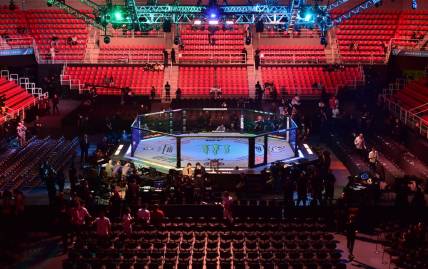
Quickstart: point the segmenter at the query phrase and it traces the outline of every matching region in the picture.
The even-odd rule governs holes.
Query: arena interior
[[[428,0],[63,0],[0,0],[0,268],[62,269],[140,269],[147,268],[262,269],[428,268],[428,220],[427,215],[428,181]]]

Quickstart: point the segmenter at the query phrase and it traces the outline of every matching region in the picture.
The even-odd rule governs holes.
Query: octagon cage
[[[294,158],[298,155],[297,148],[297,126],[291,118],[277,115],[272,113],[262,111],[243,109],[215,108],[204,108],[200,109],[178,109],[140,115],[137,116],[131,127],[132,131],[132,141],[130,157],[148,165],[161,166],[165,168],[183,168],[189,163],[194,164],[199,163],[206,167],[230,169],[243,168],[252,168],[279,161],[284,161]]]

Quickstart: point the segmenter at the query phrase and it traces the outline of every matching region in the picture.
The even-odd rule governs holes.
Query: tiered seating
[[[321,66],[309,67],[303,67],[290,66],[286,67],[261,67],[263,82],[273,82],[275,86],[278,90],[284,87],[286,91],[290,94],[298,93],[304,95],[319,95],[319,90],[313,90],[314,83],[321,83],[325,88],[327,92],[334,93],[339,87],[344,86],[351,85],[354,83],[363,80],[363,75],[361,71],[358,67],[345,67],[336,71],[329,71],[325,68]]]
[[[157,46],[130,45],[117,46],[113,45],[104,45],[100,47],[100,52],[98,58],[99,62],[124,62],[128,63],[143,62],[163,62],[163,57],[162,50],[165,48],[161,45]]]
[[[120,95],[121,91],[120,89],[126,87],[131,88],[134,94],[149,94],[151,86],[153,86],[158,90],[157,94],[160,94],[163,84],[163,79],[164,73],[161,71],[145,71],[143,67],[123,66],[67,66],[63,74],[68,76],[73,84],[87,84],[101,86],[97,88],[97,94],[114,95]],[[112,78],[111,88],[107,87],[105,80],[107,78]]]
[[[85,22],[61,10],[56,10],[51,9],[47,10],[31,10],[26,13],[31,34],[36,41],[39,51],[40,56],[44,59],[48,59],[51,45],[51,41],[54,36],[59,38],[58,44],[54,46],[56,50],[55,59],[57,61],[78,61],[83,60],[85,52],[88,36],[88,31]],[[77,45],[67,45],[67,39],[70,37],[77,37]]]
[[[210,45],[208,36],[209,32],[208,29],[200,30],[195,30],[190,26],[184,26],[181,30],[181,38],[184,44],[184,49],[180,50],[181,57],[179,58],[180,62],[190,62],[199,63],[202,61],[244,63],[242,52],[244,48],[244,30],[236,26],[230,30],[217,30],[213,36],[215,40],[215,45]]]
[[[22,187],[33,187],[38,185],[42,182],[36,179],[39,177],[39,170],[40,166],[44,161],[48,160],[55,170],[63,167],[68,162],[71,157],[71,153],[78,144],[78,140],[67,141],[62,138],[55,140],[48,137],[42,140],[31,138],[25,147],[20,149],[5,157],[0,164],[0,189],[3,191],[16,189]]]
[[[12,48],[16,47],[29,46],[32,44],[32,38],[24,31],[27,31],[27,24],[24,12],[19,10],[12,11],[7,7],[2,7],[0,10],[0,36],[5,37],[7,36],[7,44]]]
[[[14,81],[10,81],[4,78],[0,78],[0,96],[4,95],[6,98],[5,106],[6,106],[8,114],[14,115],[20,111],[35,104],[36,100],[34,96],[29,93],[24,89],[16,84]]]
[[[426,35],[428,31],[428,11],[424,10],[407,10],[402,12],[398,24],[397,30],[395,34],[395,38],[402,39],[406,39],[408,40],[414,38],[414,33],[416,33],[417,37]],[[396,40],[394,42],[395,45],[404,46],[409,46],[411,47],[418,43],[414,41]]]
[[[380,63],[384,61],[386,52],[385,45],[388,46],[390,39],[394,36],[398,21],[399,15],[399,11],[381,11],[378,9],[373,9],[357,15],[339,25],[336,31],[337,39],[341,57],[344,62],[363,63]],[[358,45],[358,49],[352,49],[350,45],[354,43]],[[337,10],[335,14],[339,14],[342,12]]]
[[[246,67],[179,67],[179,78],[178,85],[182,90],[183,95],[194,96],[194,95],[203,96],[209,96],[210,90],[213,87],[221,89],[223,95],[236,96],[238,95],[243,96],[248,96],[248,86],[247,71]]]
[[[113,238],[104,241],[98,240],[94,232],[88,232],[80,236],[69,253],[69,257],[63,264],[63,269],[80,268],[100,268],[104,266],[108,268],[138,269],[143,268],[174,268],[211,269],[220,268],[224,269],[237,268],[321,268],[347,268],[340,261],[341,254],[337,249],[333,236],[325,231],[325,225],[321,222],[311,219],[291,219],[283,221],[275,219],[249,220],[237,220],[232,227],[227,227],[222,221],[215,218],[211,219],[196,219],[185,221],[180,219],[168,221],[163,229],[159,230],[152,226],[146,226],[134,225],[134,231],[128,238],[120,233],[121,225],[113,224]]]
[[[411,109],[413,113],[417,113],[422,119],[426,120],[426,125],[428,125],[428,111],[424,111],[428,108],[428,78],[425,77],[421,79],[409,82],[404,89],[397,92],[394,97],[398,100],[399,104],[406,109]],[[414,109],[418,107],[421,107],[420,109]],[[427,104],[422,107],[421,106]]]
[[[261,52],[261,62],[266,64],[273,63],[325,63],[326,59],[323,45],[305,46],[287,46],[260,46],[259,49]]]

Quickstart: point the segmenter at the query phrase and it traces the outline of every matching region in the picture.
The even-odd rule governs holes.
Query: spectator
[[[137,216],[137,218],[141,223],[146,224],[150,223],[151,217],[150,211],[148,210],[148,206],[146,203],[142,208],[138,209]]]
[[[53,107],[52,112],[53,116],[56,112],[57,113],[59,114],[59,108],[58,110],[59,100],[59,96],[57,94],[54,94],[53,98],[52,96],[52,107]]]
[[[364,136],[361,132],[356,138],[355,137],[354,144],[356,149],[359,153],[360,155],[365,157],[366,156],[365,153],[366,148]]]
[[[378,153],[377,151],[373,146],[372,149],[369,153],[368,155],[369,165],[369,169],[374,173],[376,171],[376,167],[378,159]]]
[[[171,52],[171,60],[172,64],[175,64],[176,63],[176,59],[175,50],[176,49],[172,48],[170,54]]]
[[[233,199],[231,195],[230,197],[229,191],[228,193],[227,191],[223,193],[222,208],[223,206],[223,217],[227,222],[232,223],[233,221],[233,211],[232,213]]]
[[[176,98],[178,101],[181,100],[181,96],[182,92],[180,88],[177,88],[176,93]]]
[[[347,246],[349,253],[349,259],[353,261],[354,257],[353,253],[357,231],[356,223],[355,222],[355,217],[354,215],[350,215],[346,224],[346,232]]]
[[[152,100],[154,100],[156,96],[156,88],[153,86],[152,85],[150,92],[151,101]]]
[[[168,102],[170,100],[171,88],[169,82],[167,81],[165,85],[165,98]]]
[[[152,213],[151,214],[151,223],[156,226],[162,226],[165,215],[163,211],[160,209],[158,205],[154,205],[154,209]]]
[[[73,230],[76,235],[80,235],[86,228],[87,221],[91,216],[88,211],[82,203],[79,197],[74,200],[75,205],[71,210],[71,222],[73,229]]]
[[[131,212],[130,208],[126,208],[122,217],[122,226],[125,234],[129,237],[132,233],[132,225],[133,217],[131,216]]]
[[[193,175],[193,170],[192,165],[191,163],[187,163],[186,167],[183,169],[182,174],[184,178],[188,178],[190,179]]]
[[[64,190],[65,181],[65,177],[63,169],[59,169],[59,170],[56,175],[56,181],[55,179],[57,186],[58,184],[58,191],[62,193]]]
[[[111,234],[111,224],[110,219],[105,216],[105,211],[103,210],[101,210],[99,214],[99,217],[96,218],[93,223],[95,225],[96,229],[96,235],[101,239],[107,239]]]
[[[89,143],[88,136],[89,135],[85,134],[80,138],[80,142],[81,160],[81,164],[82,166],[88,161]]]

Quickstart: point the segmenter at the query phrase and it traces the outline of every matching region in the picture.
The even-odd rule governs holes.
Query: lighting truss
[[[133,25],[133,29],[137,30],[141,30],[137,9],[137,4],[136,6],[135,0],[126,0],[125,2],[126,6],[130,13],[131,18]]]
[[[336,8],[343,4],[346,4],[344,3],[351,1],[349,0],[337,0],[327,6],[327,11],[331,11],[331,10]]]
[[[358,5],[339,16],[332,20],[332,24],[335,26],[336,26],[356,15],[367,9],[372,7],[377,4],[378,4],[383,0],[367,0],[362,3]]]
[[[142,25],[160,24],[167,20],[174,24],[187,23],[191,23],[194,19],[203,17],[207,7],[203,6],[158,5],[137,5],[135,0],[125,0],[125,7],[128,11],[130,16],[123,19],[123,24],[132,25],[131,29],[143,29]],[[261,4],[253,5],[229,6],[219,6],[221,14],[226,18],[233,18],[236,24],[253,24],[260,21],[266,24],[290,24],[293,19],[299,24],[298,11],[304,0],[293,0],[290,6],[272,5]],[[47,0],[48,3],[58,7],[73,15],[98,28],[104,30],[104,26],[93,18],[68,5],[61,1],[57,0]],[[366,0],[333,20],[327,27],[328,28],[339,24],[364,10],[369,8],[376,4],[381,2],[381,0]],[[95,13],[102,15],[108,12],[111,2],[107,0],[107,5],[99,5],[90,0],[78,0],[93,8]],[[325,16],[329,17],[328,11],[345,3],[350,0],[338,0],[327,6],[320,6],[321,9],[326,10]]]

